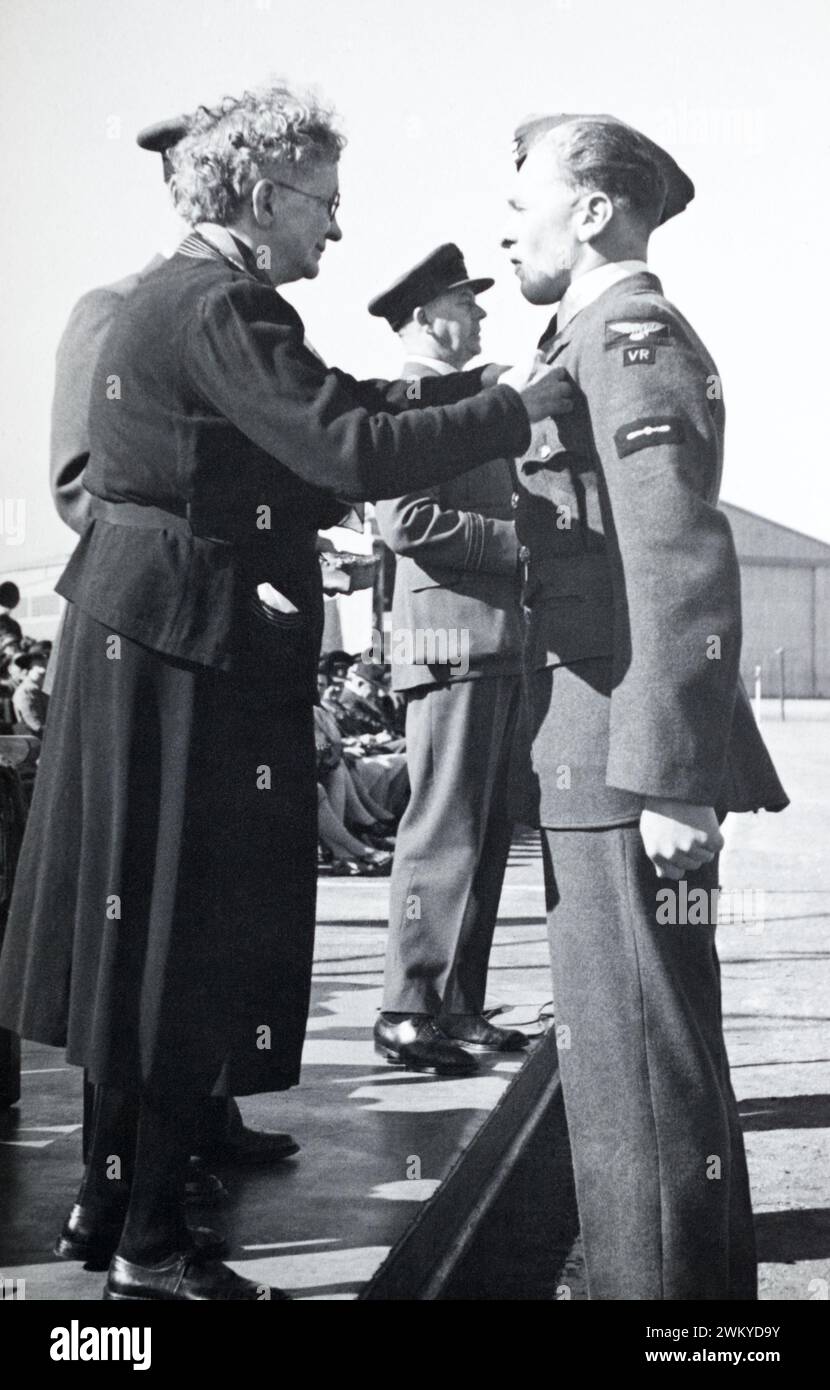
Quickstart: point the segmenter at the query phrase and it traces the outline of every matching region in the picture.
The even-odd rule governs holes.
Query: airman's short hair
[[[570,182],[580,192],[602,191],[611,199],[615,206],[630,213],[651,230],[659,224],[666,198],[667,188],[664,176],[645,142],[635,130],[621,123],[578,118],[551,130],[538,142],[540,146],[550,146],[555,150]]]

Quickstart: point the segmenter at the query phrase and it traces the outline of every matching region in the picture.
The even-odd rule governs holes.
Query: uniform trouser
[[[610,1300],[750,1300],[756,1298],[756,1259],[746,1160],[722,1031],[719,966],[715,945],[714,915],[710,925],[660,925],[658,891],[680,887],[657,877],[643,849],[637,826],[590,831],[544,831],[543,846],[559,1057],[590,1296]],[[716,861],[687,877],[688,892],[718,885]]]
[[[398,831],[390,891],[390,913],[383,1009],[390,1012],[430,1014],[477,1014],[484,1008],[488,963],[512,829],[506,806],[509,757],[519,698],[518,677],[493,676],[422,689],[408,698],[406,732],[411,797]]]

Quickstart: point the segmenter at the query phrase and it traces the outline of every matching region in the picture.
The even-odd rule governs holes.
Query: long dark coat
[[[297,1082],[308,1001],[315,908],[316,788],[312,708],[323,611],[314,534],[344,511],[339,500],[395,495],[525,447],[530,437],[526,411],[509,387],[480,392],[480,373],[468,373],[431,383],[414,411],[401,383],[361,382],[326,368],[306,346],[296,311],[260,279],[244,247],[237,266],[194,235],[126,298],[102,347],[90,409],[90,457],[83,483],[94,495],[93,516],[58,587],[70,603],[39,773],[0,962],[0,1024],[45,1044],[66,1044],[69,1060],[87,1068],[93,1081],[204,1095],[220,1082],[232,1095],[281,1088]],[[293,616],[269,618],[255,594],[263,581],[289,595],[298,610]]]
[[[219,1080],[232,1095],[280,1088],[296,1083],[307,1012],[315,918],[316,800],[311,706],[301,699],[275,705],[275,644],[266,630],[260,635],[248,666],[228,674],[162,655],[123,637],[69,605],[50,716],[21,856],[2,963],[3,1015],[16,1032],[55,1045],[66,1044],[68,1061],[86,1067],[94,1082],[209,1093]]]

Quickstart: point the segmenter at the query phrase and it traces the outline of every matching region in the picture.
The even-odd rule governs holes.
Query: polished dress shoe
[[[209,1150],[196,1156],[198,1161],[206,1161],[212,1164],[247,1166],[268,1164],[283,1161],[299,1152],[300,1147],[290,1134],[255,1130],[241,1125],[233,1129],[222,1141],[211,1146]]]
[[[402,1018],[396,1014],[392,1019],[381,1012],[374,1026],[375,1051],[391,1063],[403,1066],[408,1070],[447,1076],[466,1076],[478,1072],[478,1063],[459,1046],[447,1038],[429,1015],[413,1015]]]
[[[291,1297],[280,1289],[259,1284],[238,1275],[227,1266],[193,1251],[179,1251],[156,1265],[138,1265],[119,1255],[113,1256],[103,1294],[104,1301],[287,1301]]]
[[[494,1025],[484,1016],[475,1014],[469,1015],[456,1014],[443,1016],[438,1022],[442,1032],[461,1046],[476,1052],[496,1051],[501,1052],[515,1052],[525,1049],[530,1041],[527,1035],[517,1030],[498,1027]]]
[[[204,1168],[198,1161],[191,1159],[188,1164],[185,1188],[185,1202],[189,1205],[205,1207],[214,1207],[227,1204],[229,1200],[229,1192],[218,1176]]]
[[[77,1203],[72,1206],[54,1247],[54,1253],[63,1259],[87,1263],[93,1268],[106,1269],[114,1255],[120,1240],[127,1208],[121,1208],[104,1217],[87,1206]],[[201,1226],[190,1230],[194,1248],[208,1258],[217,1258],[227,1251],[227,1241],[215,1231]]]

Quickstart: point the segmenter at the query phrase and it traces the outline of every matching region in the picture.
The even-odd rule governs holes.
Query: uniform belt
[[[93,495],[91,510],[92,517],[104,520],[110,523],[136,529],[171,530],[189,536],[193,535],[190,523],[186,516],[153,506],[124,502],[115,503]]]

